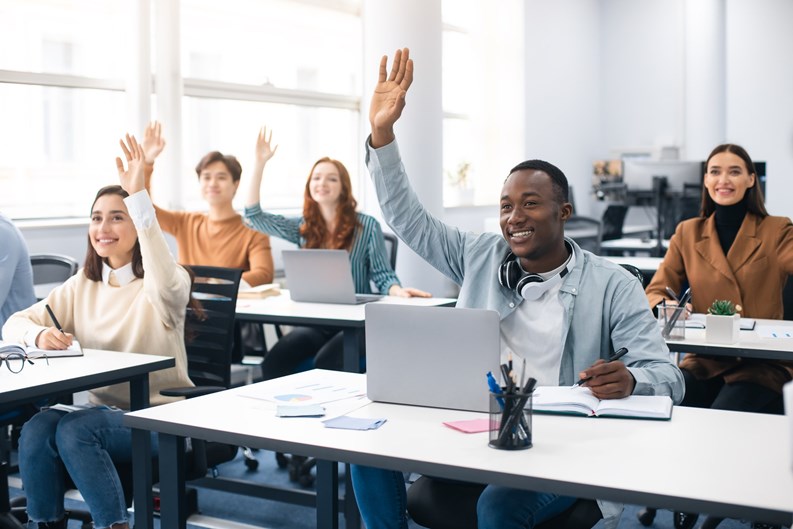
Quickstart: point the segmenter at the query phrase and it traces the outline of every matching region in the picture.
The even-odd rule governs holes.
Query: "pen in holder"
[[[661,329],[661,334],[664,339],[677,340],[685,339],[685,324],[686,320],[684,316],[685,306],[660,304],[657,306],[658,320],[658,324]]]
[[[489,446],[499,449],[510,450],[519,450],[531,448],[532,444],[532,392],[525,393],[521,392],[494,392],[490,391]]]

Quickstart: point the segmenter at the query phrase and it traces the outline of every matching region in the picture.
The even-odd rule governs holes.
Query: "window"
[[[443,0],[442,11],[444,25],[443,40],[444,174],[444,206],[497,204],[500,189],[507,171],[519,161],[523,149],[523,38],[515,38],[522,35],[522,3],[518,0],[505,0],[495,3],[478,2],[474,0]]]
[[[0,34],[0,111],[4,126],[0,130],[0,209],[5,215],[17,218],[36,218],[62,216],[87,216],[91,201],[99,187],[116,181],[115,158],[118,154],[117,139],[124,129],[125,105],[123,90],[124,62],[116,59],[125,55],[124,39],[118,37],[119,28],[125,28],[123,3],[119,0],[86,0],[78,2],[7,0],[0,7],[0,17],[4,22],[4,29]]]
[[[178,192],[168,203],[194,210],[206,206],[199,198],[193,167],[207,151],[218,150],[238,156],[245,172],[252,164],[252,152],[259,126],[271,127],[280,150],[266,169],[263,205],[274,208],[302,206],[304,180],[314,160],[325,155],[337,158],[348,166],[355,186],[360,178],[359,94],[361,86],[361,39],[360,0],[224,0],[181,0],[179,12],[181,68],[183,86],[182,123],[164,123],[165,140],[178,134],[182,148]],[[0,6],[5,31],[0,32],[0,110],[6,128],[0,130],[0,211],[15,218],[84,217],[99,186],[117,182],[114,158],[119,155],[118,139],[128,128],[133,103],[125,92],[130,61],[118,60],[134,53],[126,44],[151,38],[152,66],[167,58],[158,53],[156,37],[139,34],[133,10],[138,4],[121,0],[5,0]],[[154,34],[162,12],[152,0],[148,27]],[[156,173],[154,194],[158,179],[174,177]],[[235,205],[242,207],[244,188]],[[163,103],[154,95],[151,107]]]

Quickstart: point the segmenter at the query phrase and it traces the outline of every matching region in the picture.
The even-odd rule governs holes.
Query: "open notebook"
[[[541,386],[536,389],[533,396],[533,411],[539,413],[563,414],[589,416],[665,420],[671,419],[672,409],[672,399],[667,396],[652,396],[634,395],[620,399],[600,400],[594,396],[588,388],[564,386]]]
[[[688,319],[685,322],[685,327],[693,329],[706,329],[706,314],[696,313],[690,315]],[[740,318],[740,330],[754,330],[756,323],[755,319],[745,318]]]
[[[34,347],[27,347],[17,343],[7,342],[0,341],[0,355],[5,355],[11,353],[17,353],[30,355],[33,358],[41,356],[45,356],[49,358],[66,357],[83,356],[83,351],[78,341],[75,339],[70,347],[64,350],[45,350]]]

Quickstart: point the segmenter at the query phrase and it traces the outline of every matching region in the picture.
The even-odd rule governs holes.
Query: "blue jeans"
[[[553,494],[488,485],[484,490],[477,503],[477,517],[479,529],[531,529],[537,524],[557,516],[573,505],[577,498],[560,496]],[[399,472],[363,466],[351,465],[351,474],[353,486],[361,516],[368,529],[407,529],[406,498],[406,490],[403,475]]]
[[[28,518],[34,522],[52,522],[62,519],[65,514],[63,503],[68,473],[88,505],[96,527],[101,528],[128,521],[127,508],[121,483],[114,463],[130,463],[132,458],[131,429],[122,425],[123,410],[97,407],[69,413],[51,409],[40,412],[23,425],[19,445],[19,468],[27,499]],[[152,436],[152,456],[157,454],[156,436]]]
[[[404,475],[400,472],[356,465],[351,465],[351,476],[357,503],[364,523],[367,529],[407,529],[407,498]]]

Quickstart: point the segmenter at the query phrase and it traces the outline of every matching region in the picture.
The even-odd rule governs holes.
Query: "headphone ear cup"
[[[545,280],[540,276],[536,274],[526,274],[519,280],[515,286],[515,290],[523,297],[528,300],[537,300],[547,289],[542,284]]]
[[[520,278],[520,271],[515,260],[511,258],[502,263],[499,269],[499,280],[502,286],[511,289],[516,289],[516,284]]]

